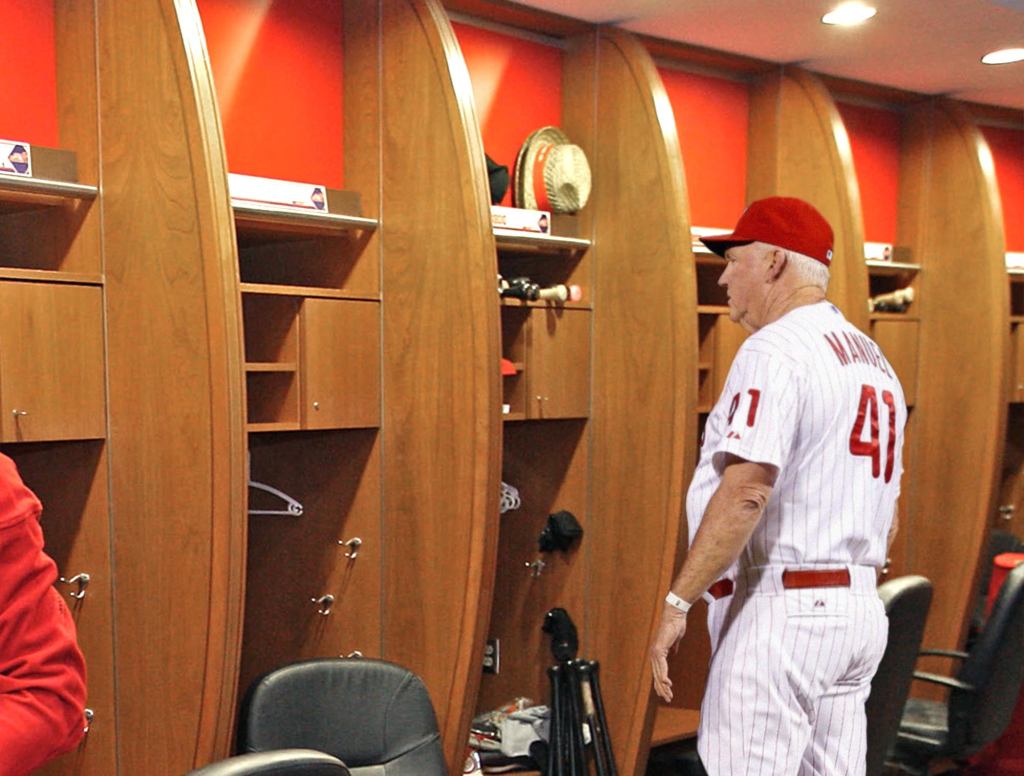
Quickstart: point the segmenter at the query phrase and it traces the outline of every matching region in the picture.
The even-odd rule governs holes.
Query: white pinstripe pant
[[[851,566],[851,587],[782,589],[780,567],[747,568],[736,581],[735,594],[713,602],[708,613],[712,648],[710,674],[701,709],[698,750],[709,776],[861,776],[865,773],[866,725],[864,706],[874,674],[886,645],[888,622],[876,590],[876,573],[873,567]]]

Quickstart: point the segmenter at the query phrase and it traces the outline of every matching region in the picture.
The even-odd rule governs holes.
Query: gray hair
[[[823,291],[827,291],[830,278],[830,271],[828,266],[816,259],[794,251],[784,249],[787,256],[788,263],[797,277],[809,285],[817,287]]]

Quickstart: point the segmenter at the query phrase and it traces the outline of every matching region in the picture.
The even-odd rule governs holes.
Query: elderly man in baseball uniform
[[[672,699],[667,654],[685,634],[687,611],[700,597],[708,601],[712,654],[709,677],[701,709],[698,752],[710,776],[821,774],[855,776],[865,772],[866,728],[864,704],[887,638],[887,622],[875,581],[894,532],[907,410],[901,385],[880,349],[825,299],[833,244],[832,228],[816,209],[798,198],[772,197],[751,203],[731,234],[703,238],[705,245],[728,261],[719,282],[727,291],[730,318],[751,332],[732,364],[722,394],[707,419],[700,457],[687,497],[690,552],[667,597],[651,656],[655,692],[667,702]]]

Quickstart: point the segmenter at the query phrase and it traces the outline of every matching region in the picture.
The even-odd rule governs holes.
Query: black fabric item
[[[497,163],[485,154],[489,184],[491,203],[496,205],[500,203],[508,189],[510,180],[509,171],[508,167]]]
[[[350,772],[340,760],[326,753],[305,749],[284,749],[272,751],[244,754],[222,760],[190,772],[187,776],[349,776]]]
[[[925,773],[930,761],[939,757],[963,760],[998,738],[1008,726],[1017,702],[1024,676],[1024,661],[1020,658],[1024,650],[1024,563],[1010,571],[1003,583],[984,628],[971,652],[964,657],[955,679],[917,673],[914,678],[938,684],[951,685],[947,703],[934,707],[923,701],[911,700],[905,708],[892,762],[912,772]],[[942,724],[942,708],[945,708],[945,725]]]
[[[932,598],[933,589],[929,580],[920,576],[906,576],[890,580],[879,586],[878,593],[884,605],[889,623],[887,645],[877,671],[872,681],[870,694],[865,707],[867,722],[867,776],[881,776],[885,770],[885,763],[893,748],[899,730]]]
[[[552,642],[551,647],[554,658],[559,662],[566,662],[576,658],[578,650],[578,638],[577,629],[567,611],[562,608],[553,608],[546,613],[542,630],[551,635]]]
[[[544,552],[553,551],[569,551],[574,541],[583,536],[583,530],[574,515],[567,511],[563,510],[550,515],[538,541],[540,550]]]
[[[651,751],[645,776],[709,776],[696,750],[696,739],[689,739],[683,741],[675,742],[658,747]]]
[[[401,666],[381,660],[328,658],[304,661],[279,668],[256,680],[248,691],[240,712],[239,745],[244,752],[263,751],[288,747],[304,747],[326,752],[344,761],[353,776],[447,776],[435,713],[425,686],[416,675]]]

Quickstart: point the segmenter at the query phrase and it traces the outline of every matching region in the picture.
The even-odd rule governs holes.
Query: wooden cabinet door
[[[558,308],[536,308],[531,310],[526,372],[528,381],[527,392],[527,417],[535,419],[580,418],[589,416],[591,367],[590,334],[591,316],[589,311]]]
[[[106,437],[105,418],[104,357],[101,289],[97,287],[38,283],[0,282],[0,441],[43,441],[100,438]]]
[[[300,382],[302,387],[302,426],[311,429],[376,427],[380,425],[380,306],[377,302],[313,298],[304,300],[300,316],[300,327],[302,332]]]

